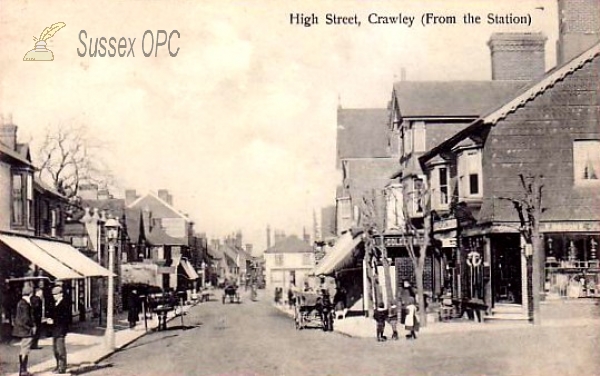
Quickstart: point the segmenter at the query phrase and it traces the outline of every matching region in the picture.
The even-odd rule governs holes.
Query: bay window
[[[441,210],[448,209],[449,201],[450,188],[449,187],[449,169],[447,165],[440,165],[433,168],[432,169],[430,174],[431,178],[431,201],[432,209],[437,210]]]
[[[33,184],[33,180],[29,171],[13,171],[11,178],[11,224],[17,227],[25,227],[34,228],[34,223]]]
[[[468,149],[459,152],[457,158],[459,193],[460,198],[478,198],[482,197],[482,168],[481,149]]]
[[[17,225],[24,225],[24,215],[25,213],[23,196],[24,198],[23,185],[23,176],[19,173],[14,173],[12,176],[12,224]]]

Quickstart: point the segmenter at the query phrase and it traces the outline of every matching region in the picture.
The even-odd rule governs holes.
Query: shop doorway
[[[500,238],[496,238],[493,242],[492,257],[492,291],[494,298],[494,303],[503,303],[522,304],[521,281],[521,251],[519,245],[519,236],[505,235]]]

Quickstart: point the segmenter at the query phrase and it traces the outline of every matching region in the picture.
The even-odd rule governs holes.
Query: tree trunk
[[[373,317],[374,310],[376,302],[375,293],[374,278],[374,274],[371,267],[371,262],[368,257],[365,263],[367,277],[367,281],[368,285],[367,288],[368,294],[364,298],[367,309],[368,315],[369,317]]]
[[[387,300],[386,303],[388,310],[390,310],[394,300],[395,300],[395,296],[393,296],[393,292],[390,273],[390,264],[388,258],[387,252],[387,248],[385,247],[384,242],[383,236],[380,236],[381,243],[382,249],[382,262],[384,274],[385,288]]]
[[[541,288],[542,279],[541,260],[540,234],[538,229],[534,227],[532,234],[532,253],[532,284],[533,306],[533,325],[541,325],[540,309],[540,305],[542,286]]]
[[[415,270],[415,274],[417,291],[417,298],[419,311],[419,315],[421,326],[425,327],[427,318],[425,306],[424,285],[423,277],[424,271],[424,260],[419,256]]]

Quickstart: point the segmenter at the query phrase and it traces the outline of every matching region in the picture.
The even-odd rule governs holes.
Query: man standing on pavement
[[[21,338],[19,357],[19,376],[28,376],[32,375],[27,371],[28,356],[31,348],[33,337],[36,330],[30,299],[34,289],[29,285],[25,285],[22,290],[22,297],[17,304],[15,321],[13,329],[13,336]]]
[[[42,295],[43,291],[38,288],[34,288],[34,293],[32,297],[31,295],[30,301],[33,313],[34,321],[35,325],[37,329],[34,334],[31,349],[41,349],[38,344],[40,337],[42,325],[43,307]]]
[[[53,348],[55,358],[57,364],[54,370],[55,373],[62,374],[66,373],[67,363],[67,357],[65,339],[68,330],[70,319],[70,307],[68,302],[63,297],[62,287],[57,286],[52,289],[52,293],[54,300],[54,306],[51,312],[51,316],[48,322],[52,326]]]

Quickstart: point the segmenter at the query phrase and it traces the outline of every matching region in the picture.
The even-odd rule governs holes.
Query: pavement
[[[541,327],[586,327],[591,326],[596,327],[600,326],[600,300],[594,299],[580,299],[576,300],[547,301],[541,305]],[[455,319],[447,321],[438,321],[429,316],[427,324],[420,328],[420,334],[425,335],[446,334],[485,331],[491,331],[530,327],[533,325],[523,320],[504,320],[477,322],[466,318]],[[334,331],[346,336],[360,338],[376,338],[376,325],[374,319],[358,315],[348,315],[343,319],[334,320]],[[294,310],[285,305],[275,305],[275,307],[292,318],[294,317]],[[384,335],[391,339],[392,331],[390,325],[386,325]],[[398,328],[400,336],[404,335],[403,327],[399,323]]]
[[[106,345],[104,336],[95,334],[69,333],[66,338],[68,367],[67,368],[67,375],[83,373],[88,368],[117,352],[141,337],[156,330],[158,326],[158,319],[154,316],[147,323],[148,326],[147,331],[143,320],[137,324],[134,328],[129,328],[126,320],[115,320],[115,348],[110,348]],[[56,365],[55,360],[50,352],[49,359],[46,355],[46,359],[36,364],[32,364],[31,355],[28,371],[36,375],[53,375],[52,371]],[[182,316],[179,311],[172,311],[167,313],[167,323]],[[39,343],[42,348],[47,347],[52,348],[52,338],[42,338]],[[195,302],[194,304],[182,306],[183,316],[195,305],[200,302]],[[18,376],[18,372],[12,373],[8,373],[0,372],[1,375]],[[13,341],[11,346],[19,346],[19,341]],[[184,317],[181,322],[185,322]]]

